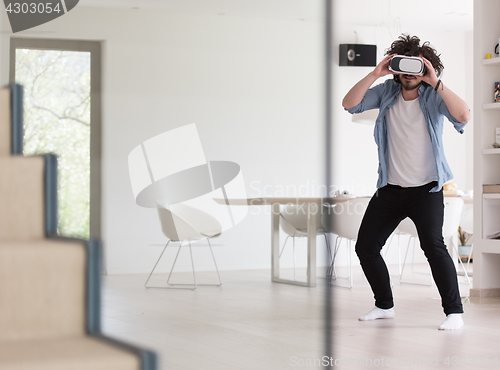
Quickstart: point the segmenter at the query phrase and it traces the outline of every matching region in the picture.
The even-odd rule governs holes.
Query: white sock
[[[462,314],[456,313],[458,314],[449,314],[444,322],[442,322],[438,329],[441,330],[453,330],[460,329],[464,325],[462,317]]]
[[[365,315],[358,318],[358,320],[363,321],[368,321],[378,319],[391,319],[395,317],[395,315],[394,308],[387,309],[383,309],[376,307],[375,306],[372,310]]]

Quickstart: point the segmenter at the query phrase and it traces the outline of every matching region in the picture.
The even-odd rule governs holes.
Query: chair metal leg
[[[327,251],[328,262],[328,267],[326,272],[326,276],[327,278],[330,277],[330,268],[333,257],[332,255],[332,251],[330,247],[327,235],[326,236],[326,233],[324,234]]]
[[[181,249],[182,243],[181,244],[178,251],[170,272],[169,276],[167,280],[167,285],[168,283],[169,287],[163,287],[166,289],[183,289],[196,290],[197,286],[196,278],[195,274],[194,263],[193,259],[191,246],[190,241],[188,241],[191,261],[193,274],[194,284],[186,284],[176,283],[174,284],[169,282],[175,265],[179,254]],[[191,287],[176,287],[178,286],[193,286]]]
[[[332,266],[333,258],[332,250],[328,242],[327,243],[328,252],[329,258],[329,262],[328,267],[326,273],[327,278],[331,278],[332,272]],[[327,237],[325,233],[325,237],[327,240]],[[335,249],[335,246],[334,247]]]
[[[406,252],[401,271],[400,278],[400,284],[420,285],[423,286],[432,286],[432,274],[430,274],[431,282],[430,284],[415,283],[402,281],[403,273],[404,273],[404,269],[406,265],[406,261],[408,256],[408,252],[410,247],[411,239],[414,239],[413,246],[413,256],[414,254],[415,248],[416,238],[412,236],[409,240],[408,243]],[[418,272],[413,272],[413,257],[412,259],[412,273],[420,273]]]
[[[470,285],[471,282],[469,278],[467,270],[464,265],[460,257],[458,252],[458,248],[452,243],[453,247],[459,258],[459,262],[462,267],[462,268],[464,272],[464,277],[466,281],[465,285]]]
[[[469,266],[470,262],[472,258],[473,249],[473,245],[471,245],[471,247],[469,255],[467,261],[467,269]]]
[[[168,287],[162,286],[145,286],[148,288],[172,289],[193,289],[191,288],[177,288],[172,286],[177,285],[188,285],[186,284],[173,284],[169,283],[172,273],[174,268],[181,249],[182,247],[182,241],[179,246],[179,248],[174,261],[171,268],[167,281]],[[156,267],[156,264],[150,275],[150,277]],[[195,285],[194,289],[196,289],[196,283],[195,281]],[[165,246],[163,253],[162,251],[162,255],[166,248]],[[146,284],[149,279],[149,276],[146,282]],[[191,285],[193,284],[188,284]]]
[[[332,275],[330,277],[330,284],[339,287],[339,288],[352,289],[353,285],[352,263],[351,258],[351,240],[348,240],[348,254],[347,258],[348,262],[348,277],[338,277],[336,271],[334,263],[339,249],[342,238],[338,236],[336,239],[334,253],[331,265],[331,271],[335,275],[334,279]],[[340,278],[349,280],[349,286],[344,286],[338,285],[333,283],[333,280],[336,280]]]
[[[209,245],[210,250],[214,263],[219,280],[219,284],[213,286],[221,286],[222,284],[222,282],[216,262],[211,245],[208,237],[207,240],[207,241]]]
[[[221,280],[220,275],[213,252],[209,239],[207,237],[207,243],[208,241],[210,251],[215,265],[217,274],[219,279],[219,284],[205,284],[197,283],[196,278],[195,272],[194,261],[192,253],[192,248],[190,242],[189,243],[189,247],[192,267],[193,275],[193,279],[194,283],[192,284],[186,283],[188,284],[182,283],[170,284],[168,285],[177,286],[191,286],[193,287],[177,288],[174,289],[188,289],[195,290],[199,286],[219,286],[223,285]]]
[[[169,282],[175,265],[179,254],[182,246],[182,241],[179,246],[179,248],[175,258],[169,274],[169,276],[167,280],[167,284],[171,285],[169,283]]]
[[[334,262],[338,253],[342,240],[342,238],[341,237],[337,237],[336,243],[337,243],[338,240],[338,244],[336,244],[336,249],[335,248],[334,256],[332,264],[332,270],[335,276],[335,280],[334,278],[335,281],[338,277],[335,266]]]
[[[432,284],[432,277],[431,273],[420,272],[418,271],[414,271],[414,262],[416,247],[416,237],[413,237],[414,240],[413,245],[412,263],[412,271],[411,269],[412,274],[419,274],[430,275],[431,277],[431,286]]]
[[[286,238],[280,253],[279,256],[280,258],[285,248],[287,241],[290,236],[288,234],[287,238]]]
[[[327,233],[323,234],[325,238],[325,241],[328,255],[329,261],[330,262],[331,262],[332,256],[331,249],[329,243],[328,238],[326,234]]]
[[[394,234],[391,234],[391,235],[388,240],[387,240],[385,245],[387,245],[387,247],[385,251],[385,253],[383,253],[383,255],[384,259],[387,255],[394,236]],[[382,255],[382,250],[381,253]]]
[[[170,239],[165,246],[159,258],[153,268],[146,281],[144,285],[147,289],[148,288],[147,284],[156,267],[163,255],[167,247],[170,242]]]
[[[340,245],[339,240],[339,238],[341,242],[341,238],[337,236],[336,240],[335,241],[334,251],[331,263],[329,268],[328,271],[330,279],[330,281],[337,279],[337,276],[334,262],[335,262],[336,257]]]
[[[472,246],[471,249],[467,262],[467,269],[464,265],[458,251],[458,247],[451,240],[451,243],[458,257],[460,265],[461,265],[464,272],[465,284],[470,286],[471,282],[471,281],[468,274],[468,270],[470,259],[471,254],[472,256]],[[462,300],[462,304],[469,302],[470,304],[470,298],[469,296],[465,296]],[[459,277],[457,275],[458,282],[460,283]],[[457,273],[458,275],[458,270]]]
[[[467,272],[469,267],[469,266],[471,259],[471,258],[473,251],[473,245],[471,245],[471,247],[469,255],[467,261]]]
[[[167,285],[168,283],[169,287],[162,287],[165,289],[183,289],[196,290],[197,287],[195,274],[194,265],[192,254],[191,245],[189,241],[189,247],[193,272],[194,281],[194,285],[192,284],[173,284],[169,282],[175,265],[180,252],[182,246],[182,242],[181,242],[173,264],[167,280]],[[186,288],[174,287],[178,285],[192,285],[195,287],[193,288]]]
[[[222,282],[218,268],[211,245],[209,240],[207,239],[218,277],[219,281],[219,284],[198,284],[196,279],[194,262],[191,243],[189,241],[189,249],[192,268],[193,276],[193,283],[184,284],[178,283],[169,283],[175,266],[182,247],[182,241],[180,244],[173,263],[168,276],[167,283],[170,286],[146,286],[157,265],[170,241],[168,242],[150,274],[144,285],[148,288],[175,289],[184,289],[195,290],[199,286],[221,286]],[[176,287],[178,286],[186,286],[184,287]]]
[[[189,249],[191,260],[193,274],[194,288],[195,289],[197,288],[197,284],[196,280],[195,271],[194,262],[192,253],[192,249],[190,241],[189,242]]]

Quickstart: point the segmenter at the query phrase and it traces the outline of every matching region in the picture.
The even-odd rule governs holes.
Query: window
[[[10,81],[24,85],[24,155],[33,155],[54,152],[58,157],[58,231],[60,235],[87,239],[91,237],[100,237],[100,84],[100,42],[33,39],[11,39]]]

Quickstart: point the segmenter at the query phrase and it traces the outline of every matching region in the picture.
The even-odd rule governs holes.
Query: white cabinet
[[[500,58],[493,52],[500,37],[500,0],[474,0],[474,104],[473,109],[474,131],[474,267],[472,296],[500,296],[500,240],[486,239],[487,235],[500,231],[500,194],[483,194],[483,184],[500,184],[500,149],[493,148],[496,128],[500,126],[500,103],[494,103],[494,90],[495,82],[500,82]],[[492,54],[493,59],[486,59],[486,54]]]

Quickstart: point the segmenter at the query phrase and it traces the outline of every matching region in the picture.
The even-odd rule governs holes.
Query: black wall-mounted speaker
[[[376,45],[358,44],[339,44],[339,66],[376,66],[376,57],[377,49]]]

